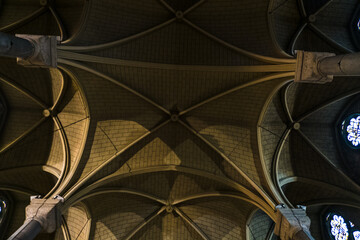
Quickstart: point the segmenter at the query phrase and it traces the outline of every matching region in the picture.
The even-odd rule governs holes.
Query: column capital
[[[60,209],[64,201],[64,199],[59,196],[51,199],[42,199],[37,196],[32,196],[30,203],[26,208],[26,218],[25,222],[33,220],[39,222],[43,230],[48,233],[54,232],[61,224],[61,213]]]
[[[309,229],[311,221],[309,217],[306,214],[306,207],[302,206],[298,206],[298,208],[289,208],[282,204],[281,204],[276,207],[277,211],[276,212],[276,223],[274,231],[275,234],[280,237],[281,240],[315,240],[311,237]]]
[[[19,38],[25,39],[29,41],[34,45],[35,49],[33,55],[27,58],[23,58],[19,57],[17,59],[17,64],[29,67],[57,68],[57,45],[60,40],[59,36],[32,35],[24,34],[16,34],[15,36]]]
[[[319,62],[323,59],[329,57],[335,56],[335,54],[326,52],[309,52],[297,50],[296,53],[297,59],[296,63],[295,78],[295,82],[306,83],[319,83],[321,84],[333,81],[333,75],[325,75],[320,72],[318,68]]]

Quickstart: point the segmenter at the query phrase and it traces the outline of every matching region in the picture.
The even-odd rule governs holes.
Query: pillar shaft
[[[293,239],[296,240],[314,240],[314,239],[311,235],[307,230],[303,230],[298,232],[294,235]]]
[[[323,84],[332,81],[333,77],[332,75],[328,75],[320,73],[318,69],[318,65],[320,60],[326,58],[331,57],[336,55],[332,53],[318,52],[309,52],[298,50],[297,53],[297,57],[295,75],[295,82],[306,83],[316,83]]]
[[[35,48],[33,44],[28,40],[21,38],[16,37],[12,35],[0,32],[0,56],[17,58],[21,58],[26,59],[30,57],[34,54]]]
[[[10,236],[8,240],[31,240],[35,238],[40,232],[42,229],[41,225],[38,221],[34,220],[29,220],[31,221],[26,221],[15,233]]]
[[[35,238],[41,231],[45,232],[50,233],[54,232],[61,224],[61,208],[64,200],[61,196],[56,196],[52,199],[41,199],[40,196],[32,196],[31,198],[30,205],[27,206],[25,210],[26,215],[26,219],[24,223],[8,240],[31,240]]]
[[[329,75],[338,76],[360,76],[360,53],[358,52],[359,53],[354,53],[329,57],[324,58],[319,61],[318,65],[318,69],[321,74],[325,76]]]

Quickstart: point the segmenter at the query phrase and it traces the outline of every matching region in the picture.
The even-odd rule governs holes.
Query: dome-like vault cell
[[[68,41],[75,37],[82,25],[87,13],[87,9],[89,5],[88,1],[82,0],[16,0],[12,1],[0,1],[0,31],[5,32],[21,34],[55,35],[60,36],[62,41]]]
[[[341,136],[341,123],[350,113],[356,112],[359,89],[358,81],[338,78],[328,85],[314,86],[293,83],[285,86],[274,95],[266,111],[260,128],[261,140],[263,147],[263,158],[273,182],[288,203],[294,205],[301,204],[305,205],[330,199],[343,199],[343,201],[358,201],[359,185],[355,182],[359,180],[347,166],[350,158],[346,159],[343,154],[348,154],[344,140]]]
[[[350,0],[345,2],[336,0],[321,0],[317,1],[305,0],[290,0],[285,2],[277,1],[272,1],[272,6],[269,11],[269,20],[272,24],[276,40],[283,50],[294,56],[296,50],[317,51],[341,53],[348,53],[358,50],[359,40],[358,26],[359,16],[359,3],[355,0]]]

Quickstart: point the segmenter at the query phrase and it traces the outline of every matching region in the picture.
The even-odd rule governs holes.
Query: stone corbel
[[[24,66],[28,67],[57,68],[57,45],[60,40],[60,36],[53,36],[35,35],[19,34],[15,34],[16,37],[25,39],[31,42],[34,46],[34,54],[28,58],[17,58],[17,63]]]
[[[311,237],[309,229],[311,221],[309,217],[306,214],[306,208],[303,206],[298,206],[298,208],[294,209],[289,208],[284,205],[279,205],[275,208],[277,208],[276,223],[274,231],[275,235],[279,236],[281,240],[315,240]]]
[[[308,52],[297,50],[296,53],[297,57],[295,75],[295,82],[304,83],[317,83],[322,84],[333,81],[333,75],[325,75],[320,72],[318,68],[319,62],[323,59],[329,57],[335,56],[335,53],[319,52]]]
[[[39,222],[44,232],[51,233],[55,231],[61,224],[61,213],[60,209],[64,201],[64,199],[58,196],[54,198],[50,199],[42,199],[36,196],[31,197],[31,203],[26,208],[26,218],[25,222],[33,220]]]

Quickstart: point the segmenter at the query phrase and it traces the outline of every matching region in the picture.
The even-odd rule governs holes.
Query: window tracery
[[[6,214],[7,214],[8,208],[8,204],[5,198],[6,197],[4,197],[0,195],[0,228],[3,223],[4,223]]]
[[[328,230],[328,233],[331,239],[336,240],[360,240],[360,229],[355,224],[345,217],[338,213],[329,213],[326,218],[326,222]]]
[[[333,236],[334,236],[336,240],[347,240],[349,235],[347,226],[343,218],[343,217],[337,215],[333,215],[333,218],[330,223],[331,227],[331,232]]]
[[[342,123],[342,134],[345,140],[345,141],[351,148],[356,149],[360,148],[360,114],[356,113],[349,116],[345,118],[345,119]]]
[[[348,137],[347,135],[348,140],[352,143],[353,146],[358,146],[360,142],[360,116],[356,117],[358,118],[351,118],[349,125],[348,124],[347,129]]]
[[[353,232],[353,234],[354,240],[360,240],[360,231],[357,231]]]
[[[360,5],[359,3],[352,17],[352,19],[350,22],[350,33],[352,37],[353,42],[355,46],[359,51],[360,47]]]

